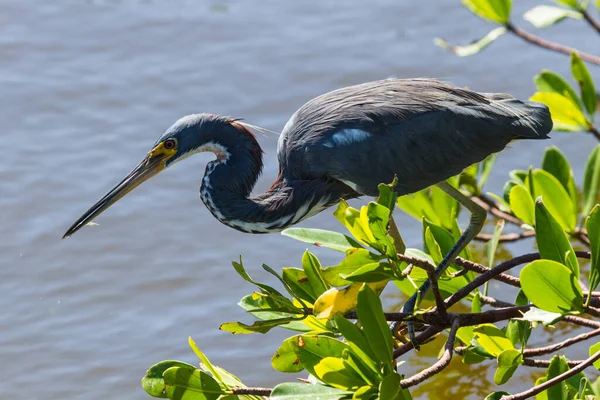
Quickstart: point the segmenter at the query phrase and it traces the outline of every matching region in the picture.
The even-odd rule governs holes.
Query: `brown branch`
[[[528,238],[535,237],[535,231],[528,230],[518,233],[512,233],[504,234],[499,236],[499,242],[513,242]],[[482,241],[486,242],[492,239],[494,235],[485,233],[479,233],[474,239],[478,241]]]
[[[522,29],[515,26],[510,22],[505,25],[507,30],[524,40],[528,42],[543,48],[560,53],[566,54],[568,55],[577,50],[558,43],[548,41],[532,34]],[[579,52],[581,59],[593,64],[600,65],[600,57],[583,52]]]
[[[514,395],[502,396],[500,400],[517,400],[530,398],[554,385],[567,379],[581,372],[600,358],[600,350],[592,356],[582,362],[575,367],[543,383],[528,390]]]
[[[523,365],[531,367],[546,368],[550,365],[550,360],[543,360],[529,359],[525,358],[524,360],[523,358]],[[577,366],[581,364],[585,360],[567,360],[566,362],[569,367],[572,368]]]
[[[524,222],[512,215],[500,210],[493,201],[484,195],[480,195],[476,197],[471,197],[471,201],[472,200],[479,205],[496,218],[503,219],[517,226],[522,226]]]
[[[515,305],[511,303],[506,302],[496,299],[492,297],[486,296],[480,294],[480,298],[481,302],[492,307],[499,308],[501,308],[514,307]]]
[[[547,346],[542,347],[525,349],[523,352],[524,356],[534,357],[552,353],[556,351],[569,346],[580,342],[594,337],[600,335],[600,328],[592,331],[584,333],[568,339],[562,342]]]
[[[588,131],[593,134],[596,139],[600,141],[600,132],[594,125],[588,127]],[[589,241],[588,244],[589,246]]]
[[[434,268],[427,268],[426,271],[431,285],[431,289],[435,299],[436,307],[437,311],[439,314],[440,319],[444,320],[448,320],[448,315],[446,307],[443,299],[439,290],[438,284],[438,280]]]
[[[580,11],[583,17],[589,24],[591,26],[599,33],[600,33],[600,22],[596,21],[587,11],[588,10],[582,10]]]
[[[492,269],[465,259],[461,257],[457,257],[454,262],[457,265],[467,270],[476,272],[481,274],[486,273]],[[511,275],[500,273],[492,278],[512,286],[520,288],[520,279]]]
[[[456,333],[460,325],[459,319],[454,319],[452,324],[442,357],[431,366],[416,374],[400,381],[400,386],[403,388],[407,388],[418,384],[441,371],[448,366],[452,358]]]
[[[270,396],[273,389],[269,388],[260,388],[256,387],[256,388],[252,387],[254,388],[230,388],[231,391],[233,395],[245,395],[266,396]]]
[[[583,318],[570,315],[568,315],[563,317],[563,321],[590,328],[596,329],[600,328],[600,322],[598,322],[591,320]]]

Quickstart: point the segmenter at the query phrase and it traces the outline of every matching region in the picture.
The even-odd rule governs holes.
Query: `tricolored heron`
[[[432,79],[389,79],[343,88],[317,97],[305,104],[292,116],[283,129],[278,142],[279,175],[269,190],[262,194],[251,196],[251,192],[262,170],[262,150],[249,126],[235,119],[209,114],[199,114],[183,117],[166,130],[140,164],[113,189],[102,198],[68,229],[64,237],[69,237],[138,185],[174,163],[198,152],[213,152],[217,158],[207,164],[200,191],[200,197],[212,214],[221,222],[235,229],[250,233],[276,232],[318,213],[344,199],[378,195],[378,184],[391,182],[395,176],[399,179],[395,190],[401,195],[415,192],[435,184],[471,211],[470,224],[436,270],[438,277],[480,230],[486,217],[486,212],[458,190],[445,183],[446,179],[459,173],[465,168],[504,148],[511,141],[517,139],[544,139],[553,127],[548,108],[543,104],[520,101],[507,94],[478,93]],[[417,298],[416,294],[405,305],[404,310],[413,311]],[[421,297],[429,288],[427,282],[420,288]]]

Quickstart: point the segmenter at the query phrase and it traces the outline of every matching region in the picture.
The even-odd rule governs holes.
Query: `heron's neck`
[[[344,196],[347,188],[335,181],[321,180],[302,180],[285,178],[281,174],[267,192],[254,196],[251,193],[262,170],[262,151],[254,136],[249,132],[240,137],[229,147],[223,143],[221,155],[226,153],[227,157],[219,157],[207,165],[200,192],[202,200],[213,215],[221,222],[237,230],[252,233],[265,233],[279,231],[315,214],[336,203]],[[246,130],[239,123],[238,129]]]

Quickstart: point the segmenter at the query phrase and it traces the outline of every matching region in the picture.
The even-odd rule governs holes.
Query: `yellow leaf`
[[[323,319],[321,318],[331,319],[337,313],[343,314],[356,308],[358,293],[363,284],[359,282],[350,285],[345,288],[341,289],[332,288],[324,292],[315,302],[313,310],[313,313],[316,318]],[[378,294],[382,292],[388,281],[380,281],[382,282],[369,283],[368,286]]]

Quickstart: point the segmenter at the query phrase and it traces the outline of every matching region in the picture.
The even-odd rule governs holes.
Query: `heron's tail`
[[[547,106],[541,103],[529,101],[521,101],[508,94],[495,94],[485,94],[488,99],[495,105],[504,116],[512,119],[511,124],[514,128],[513,132],[517,139],[547,139],[553,127],[550,111]]]

